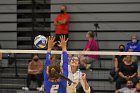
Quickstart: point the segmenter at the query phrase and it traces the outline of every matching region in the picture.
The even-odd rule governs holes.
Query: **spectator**
[[[111,77],[111,81],[116,81],[118,77],[118,73],[120,64],[122,63],[125,56],[123,55],[116,55],[113,61],[114,61],[114,67],[111,71],[110,74],[112,78]],[[124,45],[120,45],[119,47],[119,51],[122,52],[126,51],[125,50],[125,46]]]
[[[65,35],[66,38],[68,38],[69,28],[69,24],[70,16],[67,12],[67,6],[63,5],[60,7],[60,14],[56,16],[54,23],[56,30],[55,31],[56,37],[56,41],[60,41],[60,36]],[[57,45],[59,43],[56,43],[56,47]],[[57,46],[56,49],[58,48]]]
[[[132,35],[134,36],[131,36],[131,40],[128,44],[127,42],[126,51],[130,50],[134,52],[140,52],[140,45],[137,39],[138,39],[136,35]]]
[[[131,36],[131,41],[128,43],[127,44],[126,51],[131,52],[140,52],[140,44],[138,40],[138,37],[136,35],[132,35],[134,36]],[[134,62],[138,62],[140,59],[140,57],[138,56],[133,56],[132,61]],[[140,63],[138,63],[138,74],[140,71]]]
[[[115,93],[132,93],[134,90],[133,86],[133,82],[130,80],[128,80],[126,85],[127,86],[118,90],[117,89]]]
[[[86,35],[86,39],[87,37],[88,41],[83,51],[98,51],[98,45],[94,38],[94,36],[93,32],[89,31],[91,32],[88,32]],[[91,63],[96,62],[97,62],[98,58],[98,55],[83,55],[85,56],[81,56],[80,59],[80,64],[82,65],[87,69],[89,69],[91,67]]]
[[[27,83],[27,87],[24,87],[21,89],[25,90],[29,90],[30,85],[31,81],[32,80],[36,80],[38,84],[38,86],[37,90],[39,90],[40,91],[43,80],[43,62],[41,62],[41,61],[37,55],[35,55],[30,63],[29,62],[28,69]]]
[[[133,90],[135,91],[131,93],[140,93],[140,83],[137,83],[136,86],[135,90]]]
[[[133,81],[134,85],[136,84],[137,80],[137,69],[138,67],[136,63],[134,62],[132,62],[132,56],[128,55],[126,56],[125,56],[124,60],[119,68],[119,73],[118,71],[119,76],[116,82],[116,89],[120,89],[122,84],[124,84],[128,81],[127,80],[131,79]]]

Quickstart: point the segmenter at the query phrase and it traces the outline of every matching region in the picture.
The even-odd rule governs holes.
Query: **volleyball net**
[[[11,50],[1,49],[0,52],[3,56],[3,58],[0,62],[0,72],[1,70],[0,79],[1,77],[0,89],[17,89],[18,91],[22,91],[22,87],[27,86],[26,80],[27,76],[27,70],[29,62],[30,62],[35,54],[39,54],[38,55],[42,62],[45,62],[45,58],[46,56],[47,50]],[[139,57],[140,55],[140,53],[138,52],[128,52],[102,51],[67,51],[68,54],[71,55],[77,56],[82,55],[96,55],[100,56],[99,60],[96,62],[94,62],[89,70],[87,70],[82,66],[80,66],[80,69],[82,72],[87,74],[87,79],[90,86],[95,90],[95,93],[96,93],[96,91],[102,93],[110,93],[115,90],[115,83],[110,83],[109,79],[110,75],[110,70],[114,67],[114,63],[113,60],[115,55],[130,55]],[[62,51],[56,51],[52,50],[51,54],[53,55],[57,55],[61,57],[62,53]],[[34,82],[33,82],[30,84],[30,88],[33,89],[37,87],[38,85]],[[79,86],[76,88],[79,89]],[[61,58],[60,60],[62,60]],[[7,79],[7,83],[6,81]],[[58,58],[59,60],[59,57]]]
[[[76,54],[91,55],[140,55],[140,53],[138,52],[119,52],[105,51],[67,51],[68,54]],[[34,54],[38,53],[36,54],[46,54],[47,52],[47,50],[0,50],[0,53],[11,53],[26,54],[30,54],[30,53]],[[51,54],[62,54],[62,51],[52,51]]]

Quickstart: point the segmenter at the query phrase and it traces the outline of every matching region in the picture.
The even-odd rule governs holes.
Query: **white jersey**
[[[69,84],[68,82],[67,87],[67,93],[76,93],[76,87],[80,82],[85,92],[86,93],[90,93],[90,88],[87,90],[85,90],[85,86],[84,82],[81,77],[82,76],[82,72],[79,70],[77,70],[77,72],[73,74],[71,71],[71,67],[69,65],[68,67],[69,71],[68,74],[68,78],[74,82],[76,82],[76,84]]]

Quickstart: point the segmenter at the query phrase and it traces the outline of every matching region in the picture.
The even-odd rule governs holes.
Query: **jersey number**
[[[58,91],[59,85],[52,85],[51,92],[49,93],[58,93]]]

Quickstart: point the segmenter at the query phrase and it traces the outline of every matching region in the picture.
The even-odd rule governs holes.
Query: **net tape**
[[[68,54],[75,54],[82,55],[80,54],[87,55],[136,55],[140,56],[140,52],[121,52],[107,51],[67,51]],[[16,53],[21,54],[19,53],[31,54],[29,53],[38,54],[46,54],[47,52],[47,50],[0,50],[0,53]],[[53,49],[51,53],[54,54],[62,54],[62,51],[53,51]]]

